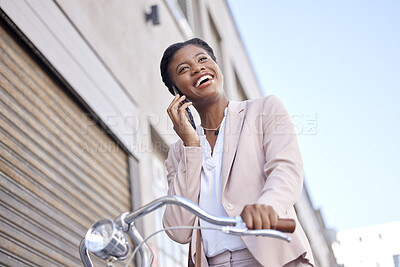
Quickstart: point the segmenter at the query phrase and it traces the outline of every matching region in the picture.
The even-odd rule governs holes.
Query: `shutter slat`
[[[70,246],[69,250],[60,250],[58,246],[62,246],[59,240],[52,240],[50,236],[47,236],[47,233],[39,228],[36,228],[32,225],[28,228],[19,227],[21,222],[17,215],[8,210],[2,209],[0,205],[0,211],[7,211],[8,219],[0,218],[0,222],[1,226],[5,232],[12,237],[8,239],[16,240],[14,242],[22,243],[28,248],[37,252],[42,255],[56,261],[52,263],[60,266],[64,265],[75,265],[79,263],[78,261],[72,261],[68,259],[73,259],[75,255],[69,253],[74,252],[74,248]],[[63,248],[66,248],[65,244]],[[32,231],[36,230],[36,232]]]
[[[0,174],[1,179],[0,183],[2,187],[2,191],[6,194],[17,200],[28,208],[26,211],[26,215],[30,218],[36,218],[36,215],[41,217],[43,220],[48,221],[45,225],[54,225],[55,229],[59,229],[65,234],[71,236],[67,238],[70,242],[75,242],[80,239],[82,233],[86,227],[79,224],[75,221],[70,219],[68,215],[59,212],[55,207],[44,202],[30,191],[23,187],[12,177],[8,176],[3,171]],[[0,168],[3,168],[4,160],[0,157]],[[8,202],[4,200],[1,201],[4,203]],[[15,202],[12,207],[16,207]]]
[[[54,76],[48,75],[49,70],[36,62],[37,58],[20,45],[25,46],[21,41],[16,41],[13,33],[1,21],[0,26],[0,241],[0,265],[9,266],[81,266],[78,251],[79,243],[92,223],[101,218],[113,218],[122,212],[130,210],[131,196],[127,155],[99,126],[91,121],[90,114],[86,114],[70,95],[65,92],[61,82],[55,80]],[[105,150],[99,149],[99,144],[106,144],[116,149]]]
[[[118,179],[109,172],[94,162],[88,157],[85,162],[81,159],[85,158],[87,149],[72,142],[70,136],[66,136],[65,133],[66,128],[59,120],[57,125],[52,121],[50,120],[52,113],[43,114],[37,107],[39,103],[33,99],[28,99],[20,92],[27,90],[19,87],[21,86],[14,86],[11,84],[18,84],[18,82],[0,63],[1,83],[2,87],[6,92],[3,97],[17,106],[21,106],[14,112],[19,112],[20,116],[25,116],[27,121],[36,121],[30,125],[40,133],[45,134],[48,142],[57,147],[59,153],[69,153],[69,159],[77,165],[82,167],[83,170],[93,177],[99,177],[99,180],[107,180],[111,184],[118,184]],[[130,193],[126,191],[115,193],[115,197],[123,196]],[[95,166],[100,169],[90,168],[90,166]],[[40,126],[44,126],[44,128],[40,129]],[[91,164],[84,164],[88,162]]]
[[[38,102],[40,98],[44,101],[44,105],[37,106],[44,109],[47,104],[52,109],[53,115],[63,122],[62,126],[69,135],[73,129],[80,138],[87,137],[86,142],[95,148],[104,141],[104,134],[99,127],[88,127],[94,125],[91,121],[89,126],[87,123],[91,120],[87,118],[87,114],[79,114],[77,105],[67,98],[62,98],[63,95],[57,94],[49,85],[45,83],[38,77],[47,77],[42,75],[39,76],[41,70],[35,69],[27,69],[28,65],[24,63],[31,60],[28,58],[18,58],[17,56],[23,56],[24,52],[20,50],[16,51],[7,48],[6,44],[0,39],[0,56],[3,56],[2,60],[27,86],[25,92],[27,93],[28,89],[32,90],[30,95],[35,97]],[[110,170],[114,170],[118,175],[115,176],[118,177],[124,174],[123,170],[127,168],[127,163],[122,157],[116,157],[116,153],[108,153],[101,157],[97,153],[92,153],[92,155],[96,160],[109,167]],[[72,133],[70,137],[75,137]],[[55,86],[54,82],[50,85]],[[126,182],[123,178],[121,181]],[[73,140],[78,140],[81,142],[78,138]],[[104,160],[105,158],[109,160]]]
[[[48,147],[47,151],[50,155],[47,154],[44,147],[49,145],[45,142],[41,142],[41,145],[36,143],[42,139],[38,136],[38,132],[45,132],[40,129],[34,131],[20,120],[17,116],[7,109],[15,108],[15,110],[18,110],[16,105],[7,106],[2,102],[3,98],[0,89],[0,108],[1,114],[4,114],[10,118],[6,121],[0,120],[0,126],[4,129],[6,125],[14,127],[8,127],[9,134],[15,138],[19,137],[18,141],[23,145],[25,151],[30,149],[31,153],[35,153],[44,163],[41,165],[46,165],[53,169],[56,176],[63,176],[63,173],[69,173],[69,181],[77,187],[82,189],[78,189],[78,190],[90,193],[92,190],[89,184],[95,181],[104,186],[100,187],[95,187],[99,189],[96,193],[98,195],[106,195],[105,201],[111,201],[110,204],[114,204],[114,210],[118,210],[119,207],[113,203],[117,197],[122,201],[126,202],[129,198],[129,193],[118,197],[118,195],[112,192],[107,188],[107,184],[102,180],[98,180],[97,176],[92,178],[83,173],[81,169],[69,163],[67,159],[64,160],[60,154],[60,148],[56,150]],[[32,128],[41,124],[31,124]],[[65,164],[71,166],[68,168],[63,167]],[[54,179],[62,181],[59,177],[55,177]],[[32,121],[29,117],[26,121]],[[20,113],[23,115],[27,115],[27,113]],[[54,161],[58,158],[58,162]],[[21,136],[24,135],[25,139]]]
[[[38,91],[39,95],[45,93],[46,96],[53,99],[57,103],[56,108],[59,104],[61,108],[55,110],[70,116],[75,120],[71,120],[72,124],[81,119],[78,115],[82,112],[79,108],[71,99],[63,97],[64,94],[57,94],[59,93],[52,88],[59,87],[42,69],[38,68],[37,63],[20,47],[8,38],[0,38],[0,46],[9,56],[20,69],[34,80],[42,90],[42,92]],[[116,167],[120,167],[123,169],[127,169],[127,164],[124,159],[115,154],[112,153],[104,156],[109,159],[108,164],[112,164]],[[93,130],[94,137],[99,141],[103,140],[104,132],[99,128],[94,127]],[[2,33],[3,29],[0,29],[0,33]]]
[[[13,213],[20,217],[23,222],[18,225],[22,228],[32,228],[36,229],[40,228],[39,232],[40,231],[45,231],[50,238],[52,239],[48,241],[56,242],[60,242],[69,248],[74,247],[76,243],[83,238],[77,234],[83,229],[79,229],[74,233],[73,233],[63,225],[56,221],[47,214],[42,214],[39,209],[37,213],[31,213],[31,206],[27,205],[30,203],[25,203],[17,196],[12,195],[10,191],[6,191],[5,189],[0,189],[0,195],[4,202],[0,203],[0,207],[4,210],[3,214]],[[30,224],[25,223],[29,220]]]
[[[79,262],[71,261],[68,257],[64,257],[58,253],[32,238],[26,233],[17,228],[15,225],[11,225],[4,221],[0,220],[0,226],[3,231],[7,233],[7,237],[2,242],[2,246],[7,249],[14,254],[22,255],[22,258],[36,263],[40,266],[73,266],[79,264]]]

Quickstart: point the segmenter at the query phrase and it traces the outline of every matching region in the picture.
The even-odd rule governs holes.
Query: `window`
[[[164,163],[168,152],[168,147],[154,128],[151,128],[152,150],[153,189],[153,194],[154,198],[158,198],[167,195],[167,190],[168,186],[166,177],[167,173]],[[185,266],[187,263],[188,246],[179,244],[170,239],[164,231],[156,235],[156,248],[154,251],[157,262],[159,267],[176,266]],[[165,207],[155,210],[155,224],[157,229],[162,229],[162,219]]]
[[[394,265],[396,267],[400,267],[400,254],[396,254],[398,255],[393,255]]]
[[[191,0],[178,0],[178,3],[188,23],[192,29],[193,31],[194,29],[194,20],[193,5],[193,1]]]
[[[179,27],[180,31],[183,33],[186,38],[187,39],[191,38],[194,36],[193,31],[194,33],[193,17],[192,0],[179,1],[177,0],[166,0],[167,7],[168,7],[174,18]]]
[[[247,100],[248,98],[241,83],[236,71],[235,72],[236,86],[237,92],[239,96],[239,100]]]
[[[207,41],[212,48],[217,59],[218,64],[220,68],[222,71],[223,73],[223,63],[222,44],[221,46],[222,39],[214,22],[211,16],[209,16],[210,25],[211,29],[210,33],[211,33],[210,37],[207,40]]]

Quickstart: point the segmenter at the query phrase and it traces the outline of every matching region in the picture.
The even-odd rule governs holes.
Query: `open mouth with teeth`
[[[198,87],[203,84],[213,79],[213,76],[212,76],[208,74],[201,76],[197,81],[195,84],[195,87]]]

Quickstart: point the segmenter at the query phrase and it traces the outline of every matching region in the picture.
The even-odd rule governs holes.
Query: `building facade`
[[[159,71],[159,63],[163,52],[168,45],[194,37],[201,37],[213,47],[224,76],[224,88],[230,100],[254,99],[263,95],[226,0],[145,0],[137,1],[115,0],[0,0],[1,16],[1,100],[0,104],[1,164],[1,227],[0,264],[8,266],[75,266],[79,265],[78,244],[90,225],[102,217],[113,218],[121,213],[139,207],[167,193],[164,163],[170,144],[178,139],[165,111],[172,98],[162,82]],[[164,233],[148,241],[155,253],[155,266],[187,266],[187,245],[179,245],[168,239]],[[161,228],[162,209],[142,219],[137,225],[146,236]]]
[[[309,195],[306,184],[304,184],[302,192],[300,198],[295,205],[296,212],[299,220],[306,234],[311,246],[313,253],[316,266],[325,267],[336,267],[337,265],[335,255],[332,246],[336,241],[336,232],[334,229],[330,229],[326,228],[326,227],[321,214],[321,211],[314,209],[313,204]]]
[[[384,267],[400,267],[400,248],[399,244],[400,234],[400,223],[398,220],[397,222],[393,222],[339,231],[337,235],[337,242],[334,243],[333,247],[340,267],[357,267],[361,266],[366,267]]]

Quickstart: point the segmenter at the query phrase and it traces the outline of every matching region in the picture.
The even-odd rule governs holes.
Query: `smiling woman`
[[[214,266],[218,264],[231,262],[229,266],[313,266],[313,259],[308,241],[299,223],[293,206],[300,194],[303,182],[303,170],[302,161],[293,127],[286,109],[275,96],[250,101],[238,102],[228,100],[223,87],[223,77],[211,47],[202,40],[196,38],[184,42],[171,45],[164,53],[160,66],[162,78],[172,95],[175,87],[178,92],[167,109],[168,114],[180,139],[171,146],[168,157],[165,162],[168,172],[169,194],[179,195],[189,199],[210,213],[219,216],[234,216],[241,215],[249,229],[276,229],[279,218],[294,218],[298,227],[292,235],[292,241],[289,245],[268,238],[250,237],[243,238],[202,230],[198,232],[189,230],[169,231],[168,235],[180,244],[192,241],[190,258],[199,266]],[[164,226],[189,226],[200,225],[207,228],[208,224],[178,207],[167,206],[163,220]],[[198,128],[192,127],[187,118],[186,111],[192,104],[200,114],[201,124]]]

